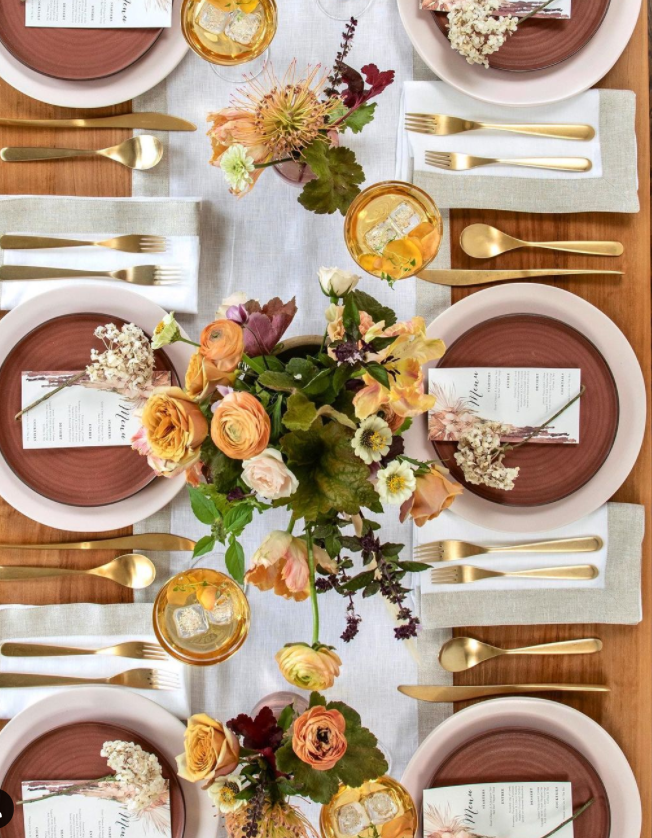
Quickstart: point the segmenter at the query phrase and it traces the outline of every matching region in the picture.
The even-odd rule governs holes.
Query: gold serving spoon
[[[24,162],[63,159],[81,157],[105,157],[132,169],[143,170],[151,169],[159,163],[163,155],[163,147],[159,139],[151,135],[139,135],[131,138],[115,146],[97,150],[89,149],[81,149],[34,147],[5,147],[0,150],[0,160],[7,162]]]
[[[505,649],[488,644],[470,637],[454,637],[442,646],[439,655],[441,666],[449,672],[460,672],[468,670],[490,659],[505,655],[558,655],[591,654],[601,651],[603,646],[602,641],[597,638],[580,639],[550,643],[511,649]]]
[[[54,567],[28,566],[0,566],[0,581],[13,581],[51,577],[75,575],[84,575],[95,576],[111,580],[125,587],[136,589],[145,588],[152,584],[156,576],[156,570],[154,564],[145,555],[129,553],[118,557],[99,567],[83,570]]]
[[[485,224],[477,223],[467,226],[463,231],[460,238],[461,247],[467,255],[480,259],[492,258],[509,251],[523,247],[538,248],[580,254],[607,256],[620,256],[624,249],[621,243],[613,241],[571,241],[529,242],[509,235],[492,226]]]

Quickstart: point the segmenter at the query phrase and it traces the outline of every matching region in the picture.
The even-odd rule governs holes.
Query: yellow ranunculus
[[[185,389],[188,396],[198,403],[206,399],[214,392],[218,385],[231,386],[236,374],[223,372],[212,361],[202,355],[199,349],[191,356],[185,378]]]
[[[197,458],[197,450],[208,435],[208,423],[201,411],[185,392],[178,387],[164,387],[156,389],[144,406],[141,419],[152,454],[160,459],[181,465],[191,465]]]
[[[310,646],[300,643],[285,645],[275,656],[282,675],[292,685],[302,689],[313,691],[321,691],[332,687],[340,672],[341,660],[334,651],[325,646],[320,646],[317,650]]]

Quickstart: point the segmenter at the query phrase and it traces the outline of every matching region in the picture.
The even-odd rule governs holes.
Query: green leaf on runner
[[[235,538],[231,536],[229,545],[226,551],[225,558],[226,567],[233,579],[242,585],[244,581],[245,565],[245,560],[243,548]]]
[[[316,140],[302,151],[303,158],[316,175],[316,179],[306,184],[298,199],[303,207],[318,214],[331,214],[339,210],[341,214],[345,215],[351,203],[360,191],[359,185],[365,180],[363,168],[357,163],[353,150],[343,147],[331,147],[321,140]]]
[[[374,118],[374,113],[377,103],[367,103],[362,105],[345,119],[341,124],[345,127],[350,129],[355,134],[360,133],[363,129],[365,125],[369,124]]]

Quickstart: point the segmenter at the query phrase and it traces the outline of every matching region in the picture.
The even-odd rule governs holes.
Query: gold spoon
[[[469,637],[455,637],[445,643],[441,648],[439,658],[441,666],[449,672],[461,672],[472,668],[479,664],[496,657],[504,655],[549,655],[592,654],[600,651],[603,646],[602,641],[596,638],[581,639],[551,643],[512,649],[503,649]]]
[[[600,241],[576,241],[530,242],[513,237],[490,225],[477,223],[467,226],[462,232],[460,239],[461,247],[467,255],[480,259],[492,258],[506,252],[523,247],[531,247],[580,254],[607,256],[618,256],[622,254],[624,249],[622,244],[618,242]]]
[[[163,154],[163,147],[159,139],[151,135],[139,135],[131,138],[115,146],[99,150],[83,149],[32,147],[5,147],[0,150],[0,160],[7,162],[21,162],[50,160],[80,157],[105,157],[132,169],[144,170],[152,168],[160,162]]]
[[[145,555],[129,553],[120,556],[101,566],[85,570],[70,569],[57,567],[23,566],[0,566],[0,581],[12,581],[50,577],[74,575],[88,575],[109,579],[125,587],[136,589],[145,588],[152,584],[156,576],[156,570],[154,564]]]

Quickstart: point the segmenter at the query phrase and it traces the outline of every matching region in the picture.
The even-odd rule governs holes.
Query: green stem
[[[200,347],[202,345],[191,340],[185,338],[181,336],[179,336],[172,342],[176,342],[178,341],[183,342],[196,347]]]
[[[572,405],[582,397],[586,390],[585,385],[581,385],[580,389],[577,395],[544,423],[536,428],[522,440],[518,443],[514,445],[508,444],[504,447],[507,450],[514,450],[525,444],[542,430],[548,426]]]
[[[289,524],[286,531],[291,534],[292,534],[296,522],[296,518],[294,514],[294,512],[291,516]]]
[[[41,801],[58,796],[66,796],[79,790],[86,789],[102,782],[115,779],[115,775],[107,775],[98,779],[81,784],[70,786],[63,790],[55,792],[33,799],[17,801],[16,805],[19,806]]]
[[[541,5],[520,19],[518,23],[519,26],[525,21],[529,18],[535,15],[551,4],[555,0],[548,0]]]
[[[545,834],[542,838],[549,838],[561,830],[566,825],[574,821],[588,809],[594,802],[594,798],[591,798],[570,817],[561,823],[551,831]]]
[[[86,375],[86,369],[69,378],[65,382],[30,404],[18,412],[14,417],[16,421],[35,407],[46,401],[53,396],[62,390],[74,384]]]
[[[286,162],[296,162],[293,157],[287,157],[281,159],[269,161],[265,163],[260,163],[254,164],[254,169],[262,169],[280,164]]]
[[[310,528],[307,526],[305,531],[306,535],[308,559],[310,587],[310,596],[312,605],[313,621],[313,631],[312,644],[313,646],[319,642],[319,634],[320,626],[319,609],[315,584],[315,563],[313,547],[312,534]]]

